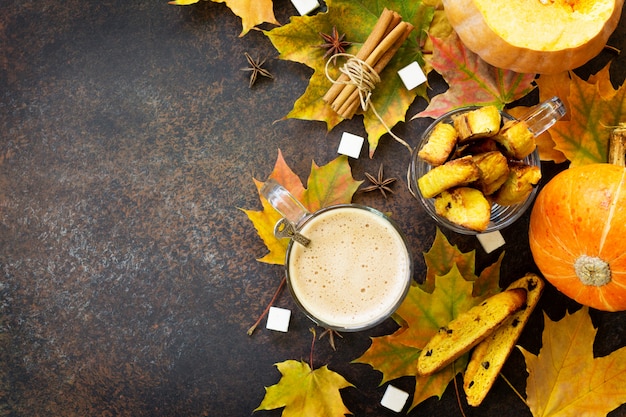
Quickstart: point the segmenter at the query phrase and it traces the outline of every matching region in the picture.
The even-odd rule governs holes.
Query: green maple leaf
[[[444,92],[433,97],[426,109],[412,118],[427,117],[437,118],[446,112],[459,107],[470,105],[493,105],[502,110],[505,105],[525,96],[534,89],[533,82],[536,74],[521,74],[491,66],[484,61],[476,54],[466,48],[460,40],[457,34],[453,32],[443,40],[431,36],[434,50],[433,56],[430,62],[433,67],[445,80],[450,87]]]
[[[439,230],[430,251],[424,255],[427,260],[428,274],[434,274],[432,280],[432,289],[425,290],[426,286],[412,286],[406,298],[397,311],[394,317],[402,327],[391,335],[372,338],[371,347],[354,362],[369,364],[383,374],[382,383],[404,376],[412,376],[416,378],[416,385],[412,408],[428,398],[434,396],[441,397],[447,386],[457,373],[466,368],[468,355],[463,356],[440,372],[428,377],[417,376],[416,361],[422,349],[439,328],[446,325],[460,314],[479,304],[488,297],[499,291],[499,272],[502,256],[492,265],[484,269],[478,277],[474,273],[474,253],[461,253],[456,246],[451,246],[443,234]],[[436,257],[441,257],[442,261],[436,261]]]
[[[287,164],[279,150],[275,166],[269,177],[274,179],[284,186],[298,200],[311,212],[315,212],[321,208],[337,204],[350,203],[354,194],[362,182],[353,179],[347,157],[343,155],[321,167],[312,162],[311,170],[306,189],[300,179]],[[243,209],[270,252],[258,261],[273,264],[284,264],[288,240],[276,238],[273,233],[275,225],[280,218],[279,213],[269,204],[265,198],[261,197],[263,210],[259,211]],[[259,181],[254,181],[258,191],[262,188],[263,183]]]
[[[326,366],[312,370],[309,365],[301,361],[289,360],[276,365],[282,376],[278,384],[266,388],[266,394],[260,405],[254,411],[283,408],[282,417],[318,417],[322,416],[329,417],[343,417],[347,414],[352,414],[343,403],[339,390],[348,387],[354,387],[344,377],[332,371]]]
[[[224,3],[234,14],[242,19],[242,31],[239,36],[243,36],[253,28],[263,23],[269,23],[279,25],[279,23],[276,19],[273,10],[273,0],[210,0],[216,3]],[[184,6],[191,5],[199,2],[199,0],[170,0],[169,4]]]
[[[345,0],[326,0],[328,11],[311,16],[293,16],[288,24],[265,32],[280,54],[278,58],[303,63],[314,70],[306,90],[302,96],[296,100],[292,110],[284,117],[325,122],[329,131],[344,120],[321,99],[332,85],[326,74],[325,50],[317,47],[323,43],[319,33],[330,33],[335,26],[340,34],[345,34],[345,40],[354,44],[345,51],[355,55],[362,43],[366,40],[379,17],[385,7],[398,12],[404,20],[416,26],[414,31],[380,75],[382,80],[373,91],[372,104],[389,128],[404,120],[409,106],[418,95],[426,98],[426,86],[422,85],[408,92],[396,72],[415,60],[423,67],[425,63],[418,43],[420,35],[426,32],[433,19],[435,8],[422,1],[394,0],[383,2],[372,0],[353,1]],[[388,130],[369,109],[364,115],[363,120],[372,156],[380,139]]]

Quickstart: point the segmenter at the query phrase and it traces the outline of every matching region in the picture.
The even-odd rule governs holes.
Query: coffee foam
[[[386,219],[370,211],[352,207],[345,207],[322,212],[305,224],[300,233],[312,241],[308,247],[297,244],[293,245],[289,258],[290,286],[296,298],[308,313],[327,325],[342,328],[357,328],[379,320],[391,314],[405,293],[410,276],[410,256],[400,234]]]

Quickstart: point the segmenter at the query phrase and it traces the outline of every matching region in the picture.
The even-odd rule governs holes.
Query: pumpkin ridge
[[[606,259],[609,264],[612,264],[616,262],[621,263],[625,263],[626,265],[626,252],[623,252],[617,256],[610,259]]]
[[[611,309],[614,309],[615,307],[612,302],[611,302],[603,295],[605,294],[600,292],[598,297],[600,302],[604,303],[606,305]]]
[[[626,285],[619,281],[619,280],[613,279],[615,280],[612,280],[611,284],[616,286],[620,288],[621,289],[626,289]]]
[[[545,251],[543,246],[539,244],[533,236],[532,241],[536,244],[538,249],[542,251],[543,256],[550,258],[554,262],[566,262],[570,259],[574,259],[575,257],[563,244],[556,236],[552,236],[554,241],[562,251],[568,255],[567,259],[566,257],[556,256],[553,252]]]
[[[559,224],[554,224],[552,216],[550,216],[545,212],[543,212],[543,220],[547,225],[549,230],[559,232],[551,232],[550,235],[554,242],[558,243],[558,248],[568,257],[554,257],[557,261],[565,262],[572,261],[579,257],[582,248],[573,248],[566,242],[562,239],[561,235],[566,228]],[[574,224],[572,212],[570,206],[568,206],[566,212],[568,218],[569,224]],[[567,184],[568,189],[567,194],[574,195],[575,191],[575,187],[574,183]],[[573,236],[566,236],[569,239]],[[544,197],[549,194],[544,193]],[[546,187],[550,187],[549,183]],[[549,205],[553,204],[551,201]],[[576,234],[572,231],[574,235]]]
[[[618,200],[617,196],[621,195],[625,180],[626,176],[626,170],[623,170],[621,178],[616,188],[611,201],[610,205],[609,214],[607,220],[604,227],[599,246],[599,253],[602,253],[606,239],[606,238],[610,231],[611,227],[611,220],[617,208],[618,204]]]

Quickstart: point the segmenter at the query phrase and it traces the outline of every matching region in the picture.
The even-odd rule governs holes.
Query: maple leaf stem
[[[254,325],[249,328],[247,332],[248,336],[251,336],[265,316],[268,314],[269,310],[272,306],[282,291],[286,283],[286,277],[283,277],[276,291],[271,300],[265,309],[254,324]]]
[[[521,400],[524,404],[530,408],[530,407],[526,400],[518,391],[506,377],[501,373],[500,374],[500,375],[503,379],[509,386],[513,391]]]
[[[313,355],[316,336],[315,328],[311,327],[310,330],[313,335],[312,339],[310,355],[309,361],[309,365],[312,371],[314,369],[313,362]]]
[[[457,401],[461,414],[464,417],[466,417],[461,401],[459,391],[457,380],[456,372],[456,368],[455,371],[454,383]],[[455,366],[455,364],[452,365]]]

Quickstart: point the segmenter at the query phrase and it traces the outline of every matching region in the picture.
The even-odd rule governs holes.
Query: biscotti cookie
[[[540,299],[544,286],[543,280],[536,275],[530,273],[511,284],[507,289],[518,288],[524,288],[527,292],[526,306],[509,318],[506,322],[487,337],[475,347],[464,375],[464,390],[466,394],[468,404],[475,407],[480,405],[495,381],[511,352],[531,314]]]
[[[446,326],[441,328],[430,340],[421,352],[417,362],[417,370],[420,375],[430,375],[440,370],[467,352],[506,320],[510,316],[524,305],[526,301],[526,289],[518,288],[501,292],[488,298],[480,304],[461,314]]]

